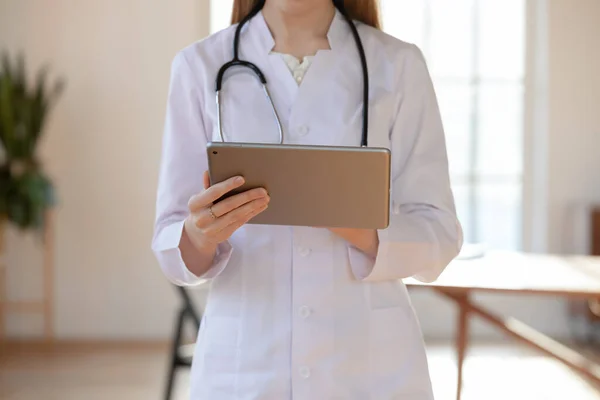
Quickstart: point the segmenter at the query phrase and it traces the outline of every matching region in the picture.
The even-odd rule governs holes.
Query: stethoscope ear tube
[[[357,29],[354,23],[346,11],[344,4],[344,0],[333,0],[334,5],[345,18],[349,25],[355,41],[359,55],[361,63],[363,78],[363,119],[361,143],[361,147],[368,147],[368,137],[369,115],[369,87],[368,66],[365,51]]]
[[[260,12],[263,8],[266,0],[257,0],[254,7],[251,11],[245,18],[240,21],[236,30],[233,45],[233,60],[235,61],[239,60],[239,42],[241,31],[244,25],[251,19]]]
[[[335,6],[338,10],[344,14],[345,14],[345,9],[344,0],[333,0],[333,2]]]

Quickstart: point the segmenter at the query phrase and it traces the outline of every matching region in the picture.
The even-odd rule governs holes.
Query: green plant
[[[51,181],[44,173],[36,152],[49,111],[63,91],[64,85],[63,80],[57,80],[50,88],[47,82],[48,68],[40,69],[34,82],[28,80],[24,57],[20,54],[13,63],[5,52],[2,56],[0,71],[0,144],[2,148],[0,152],[0,219],[4,219],[22,229],[38,228],[42,227],[44,212],[55,203],[54,189]]]

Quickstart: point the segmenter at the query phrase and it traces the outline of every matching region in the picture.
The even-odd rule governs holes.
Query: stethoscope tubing
[[[254,8],[238,25],[236,29],[233,44],[233,59],[225,64],[219,69],[216,80],[217,125],[221,141],[225,142],[224,134],[222,124],[221,92],[225,72],[230,68],[239,66],[250,69],[258,78],[262,86],[265,95],[271,107],[277,124],[279,136],[279,143],[283,145],[284,139],[284,133],[280,118],[268,89],[266,78],[260,69],[255,64],[239,59],[239,45],[242,27],[261,11],[265,4],[265,0],[259,0]],[[350,19],[346,11],[342,0],[333,0],[334,4],[349,24],[357,47],[361,63],[363,75],[363,118],[361,142],[361,147],[368,147],[369,106],[369,90],[368,67],[364,48],[354,22]]]

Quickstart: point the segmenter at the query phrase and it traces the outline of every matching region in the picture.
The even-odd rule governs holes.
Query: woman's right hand
[[[190,199],[188,206],[190,214],[185,222],[184,229],[189,239],[197,250],[203,253],[210,253],[215,251],[217,245],[229,239],[234,232],[254,217],[262,212],[267,208],[270,199],[266,190],[262,188],[252,189],[227,198],[216,204],[212,204],[227,193],[243,185],[245,180],[241,177],[234,177],[222,182],[210,186],[208,172],[204,172],[204,190]]]

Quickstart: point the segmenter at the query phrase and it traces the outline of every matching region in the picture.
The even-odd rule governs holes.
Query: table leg
[[[459,309],[456,340],[457,360],[457,386],[456,399],[459,400],[461,399],[463,380],[463,369],[468,343],[468,323],[469,319],[468,296],[467,294],[463,294],[456,297],[457,304]]]
[[[466,346],[467,325],[463,318],[467,320],[471,316],[476,316],[481,318],[504,333],[541,352],[561,362],[590,380],[595,384],[600,385],[600,364],[592,360],[528,326],[514,318],[498,316],[472,303],[466,295],[457,293],[447,290],[437,289],[437,292],[454,301],[464,313],[459,318],[459,332],[458,337],[465,335],[463,341],[457,339],[457,344],[459,356],[459,376],[462,377],[462,359],[464,362],[464,353]],[[461,382],[459,377],[457,397],[459,399],[461,386]]]
[[[591,380],[597,385],[600,384],[600,365],[593,360],[589,359],[582,354],[543,334],[528,326],[515,318],[503,318],[479,307],[472,303],[467,303],[470,313],[479,317],[502,331],[506,334],[543,353],[559,361]]]

